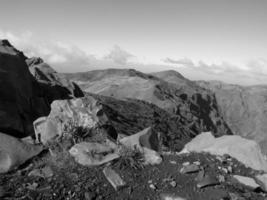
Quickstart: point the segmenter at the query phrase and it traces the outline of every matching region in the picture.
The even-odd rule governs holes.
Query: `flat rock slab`
[[[122,178],[110,167],[105,167],[103,170],[103,172],[105,176],[110,183],[113,187],[116,191],[117,190],[122,187],[126,185],[126,184]]]
[[[199,171],[200,169],[198,165],[194,164],[188,164],[190,165],[183,166],[180,171],[181,173],[185,174],[190,173],[194,173]]]
[[[197,187],[200,188],[209,187],[207,186],[212,186],[220,184],[216,177],[214,176],[209,175],[205,175],[202,180],[201,180],[197,183]]]
[[[244,185],[253,189],[255,189],[259,187],[260,187],[260,185],[256,183],[256,182],[253,178],[237,175],[235,175],[232,177],[240,183]]]

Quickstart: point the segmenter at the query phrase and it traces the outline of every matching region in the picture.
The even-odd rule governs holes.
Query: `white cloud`
[[[109,59],[118,64],[124,65],[127,64],[130,58],[134,57],[133,55],[124,50],[120,47],[117,45],[116,44],[107,56],[104,57],[109,60]]]
[[[211,79],[215,80],[219,80],[231,83],[246,85],[259,84],[267,84],[267,59],[254,59],[249,61],[242,66],[234,65],[230,63],[226,62],[222,62],[218,64],[208,64],[202,61],[195,63],[191,60],[187,58],[179,59],[166,58],[164,60],[166,64],[176,65],[180,67],[179,71],[184,73],[188,77],[199,80],[201,79],[204,80],[206,79],[211,80]]]
[[[199,79],[206,80],[214,79],[232,83],[243,84],[247,85],[252,84],[267,84],[267,60],[262,58],[254,59],[249,61],[243,65],[234,65],[227,62],[223,62],[214,64],[201,61],[196,62],[188,58],[177,59],[167,58],[163,59],[161,64],[146,63],[143,59],[138,58],[120,47],[116,45],[105,55],[101,57],[97,57],[84,51],[78,47],[61,41],[46,40],[42,40],[29,31],[27,31],[20,33],[15,33],[8,31],[0,31],[0,39],[8,39],[15,47],[24,52],[27,57],[40,57],[49,64],[56,70],[60,72],[72,72],[87,71],[96,69],[111,68],[134,68],[141,71],[148,72],[159,71],[173,69],[178,71],[190,79],[199,80]]]

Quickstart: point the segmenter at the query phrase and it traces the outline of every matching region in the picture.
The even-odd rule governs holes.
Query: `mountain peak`
[[[1,41],[0,39],[0,53],[5,54],[13,55],[18,56],[24,59],[25,61],[26,57],[24,54],[22,54],[24,53],[18,50],[6,39],[2,39]]]
[[[2,39],[4,40],[0,40],[0,46],[4,46],[13,47],[10,42],[6,39]]]

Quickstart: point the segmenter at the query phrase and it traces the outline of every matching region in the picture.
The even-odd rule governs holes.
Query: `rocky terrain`
[[[187,84],[180,85],[171,83],[150,74],[146,74],[132,69],[109,69],[105,70],[100,70],[83,73],[65,74],[70,80],[74,81],[86,92],[104,95],[113,97],[117,99],[136,99],[145,101],[154,104],[172,114],[179,116],[183,122],[193,130],[192,136],[196,135],[200,132],[205,131],[213,131],[215,135],[227,134],[231,134],[231,131],[221,116],[218,110],[216,100],[212,93],[194,84],[187,86]]]
[[[73,74],[59,74],[40,58],[28,58],[14,47],[6,40],[1,40],[0,46],[0,199],[9,200],[75,199],[97,200],[104,199],[197,200],[220,200],[267,199],[267,162],[258,145],[255,141],[232,135],[235,131],[225,118],[226,114],[219,99],[207,85],[190,81],[177,72],[169,71],[147,74],[128,69],[122,70],[112,69]]]
[[[242,86],[228,84],[216,81],[207,82],[203,81],[196,82],[201,86],[208,89],[215,93],[216,99],[220,110],[223,117],[231,129],[234,134],[237,134],[256,141],[259,143],[262,149],[265,154],[267,153],[267,136],[266,138],[267,126],[266,122],[267,116],[267,86],[262,85],[254,86],[250,86],[246,87]]]

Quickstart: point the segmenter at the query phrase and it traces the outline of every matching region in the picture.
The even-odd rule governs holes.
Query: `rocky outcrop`
[[[32,57],[34,58],[30,58],[26,59],[26,62],[29,67],[29,69],[31,73],[37,81],[39,83],[39,87],[41,87],[41,90],[43,94],[40,95],[45,96],[46,96],[49,102],[51,102],[56,99],[66,99],[74,97],[81,97],[83,96],[83,92],[81,90],[75,83],[70,81],[64,77],[64,75],[58,73],[40,58]]]
[[[225,134],[231,134],[230,130],[218,111],[216,99],[211,92],[200,87],[188,80],[180,76],[176,77],[182,79],[183,84],[174,83],[168,79],[164,80],[162,78],[167,77],[156,74],[146,74],[130,69],[108,69],[106,70],[100,70],[83,73],[69,74],[65,74],[69,79],[75,81],[84,91],[92,93],[99,94],[106,96],[110,96],[115,98],[124,100],[128,98],[142,100],[154,104],[172,114],[179,116],[180,122],[190,129],[189,133],[192,137],[203,131],[213,131],[217,136]]]
[[[89,129],[96,129],[102,126],[107,125],[108,120],[105,114],[102,109],[102,106],[98,104],[97,100],[92,97],[88,97],[84,99],[79,98],[71,100],[58,100],[54,101],[51,105],[51,111],[49,115],[45,118],[37,119],[34,123],[35,132],[36,136],[41,143],[46,144],[50,141],[52,141],[58,138],[63,138],[65,133],[71,132],[73,128]],[[71,134],[75,134],[74,132]]]
[[[266,155],[267,151],[267,138],[266,134],[267,130],[267,114],[267,103],[266,101],[267,87],[262,85],[245,87],[244,86],[232,85],[216,81],[207,82],[203,81],[196,82],[201,86],[211,90],[211,91],[215,93],[216,99],[218,103],[218,106],[225,120],[231,129],[233,133],[257,141],[261,147],[262,150]]]
[[[16,137],[23,137],[34,134],[33,126],[32,124],[34,120],[41,116],[45,116],[49,114],[51,102],[56,99],[71,98],[77,95],[79,96],[83,94],[76,91],[75,86],[69,87],[69,82],[65,79],[57,78],[57,74],[47,65],[43,63],[41,59],[29,59],[21,52],[16,49],[6,40],[1,40],[0,43],[0,115],[0,131]],[[29,67],[30,65],[31,73],[36,74],[35,78],[30,72]],[[45,80],[44,80],[46,76],[50,78]]]
[[[196,152],[207,152],[211,154],[221,156],[225,155],[229,155],[245,165],[255,170],[262,170],[267,172],[267,162],[264,157],[264,156],[261,152],[259,145],[255,141],[246,139],[239,136],[234,135],[230,136],[223,136],[216,138],[209,132],[205,132],[195,137],[192,141],[185,145],[185,146],[181,153]]]

